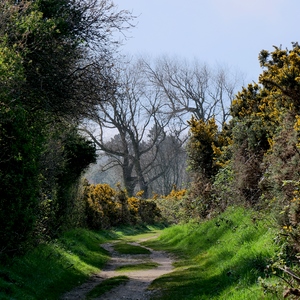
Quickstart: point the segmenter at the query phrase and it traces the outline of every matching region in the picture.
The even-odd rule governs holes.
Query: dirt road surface
[[[142,246],[137,242],[129,244],[140,246],[149,250],[151,254],[147,254],[129,255],[121,254],[114,250],[113,245],[114,244],[108,243],[100,245],[105,249],[111,253],[111,259],[109,262],[99,274],[92,276],[90,280],[82,285],[64,295],[61,299],[64,300],[81,300],[85,299],[87,293],[90,291],[102,281],[109,278],[121,275],[129,276],[130,280],[125,285],[121,285],[99,297],[93,299],[102,300],[149,300],[153,291],[146,290],[153,280],[172,271],[173,267],[172,265],[173,261],[167,253],[160,251],[156,251],[150,248]],[[139,264],[151,261],[160,265],[156,268],[147,270],[138,270],[119,273],[115,271],[116,268],[124,265]]]

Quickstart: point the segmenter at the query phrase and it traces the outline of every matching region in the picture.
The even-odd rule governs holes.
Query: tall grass
[[[276,252],[276,246],[273,242],[275,231],[271,221],[264,218],[257,220],[252,217],[252,213],[242,208],[230,208],[225,213],[214,219],[199,224],[191,222],[187,224],[175,226],[164,230],[159,240],[155,242],[145,242],[149,246],[173,252],[180,259],[175,265],[175,271],[154,281],[151,288],[157,288],[162,290],[159,299],[222,299],[226,300],[257,299],[275,299],[273,295],[265,295],[258,282],[259,277],[265,277],[265,271],[272,257]]]

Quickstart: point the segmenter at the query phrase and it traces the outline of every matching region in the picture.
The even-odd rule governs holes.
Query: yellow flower
[[[291,232],[292,231],[292,227],[290,226],[283,226],[283,229],[286,231]]]

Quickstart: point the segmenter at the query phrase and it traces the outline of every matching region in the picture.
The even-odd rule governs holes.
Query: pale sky
[[[219,64],[238,69],[246,75],[246,82],[256,81],[261,71],[257,57],[261,49],[272,50],[273,45],[291,49],[291,42],[300,42],[300,31],[299,27],[300,13],[300,0],[294,0],[171,0],[113,0],[119,9],[127,9],[137,16],[137,25],[126,34],[132,38],[126,40],[121,52],[132,55],[149,55],[155,58],[162,55],[176,56],[192,60],[196,58],[201,62],[205,62],[212,66]]]

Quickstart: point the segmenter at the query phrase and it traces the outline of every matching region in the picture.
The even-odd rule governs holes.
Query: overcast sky
[[[299,26],[300,0],[113,0],[119,9],[125,9],[131,11],[137,17],[137,25],[126,34],[131,37],[122,48],[122,52],[134,55],[145,54],[155,57],[162,55],[178,56],[191,60],[195,58],[212,66],[216,64],[226,65],[232,68],[237,68],[247,76],[247,82],[256,81],[261,71],[257,58],[259,53],[262,49],[273,50],[273,45],[291,48],[291,42],[300,41],[300,30]]]

